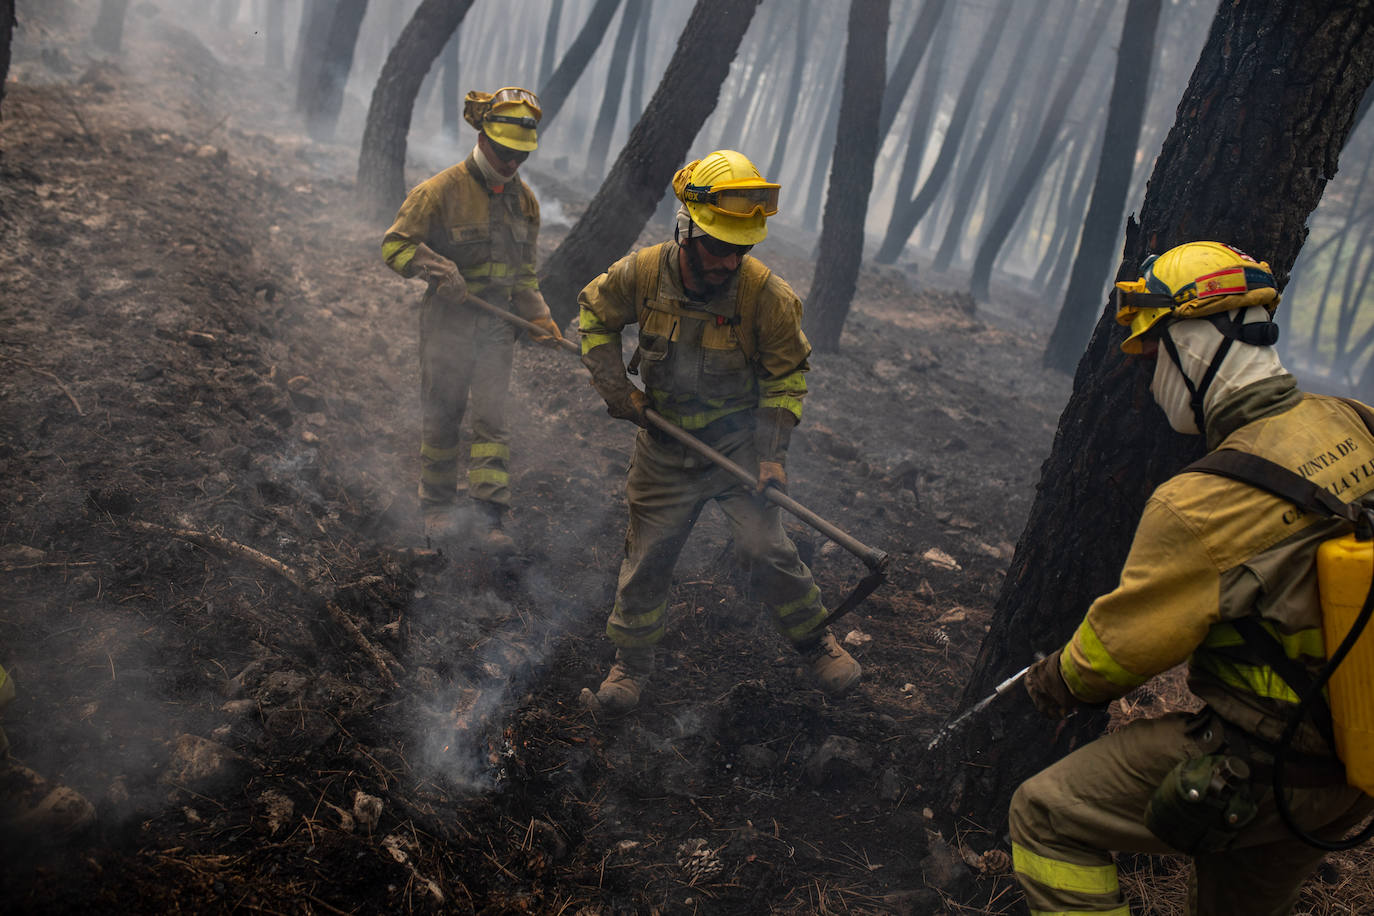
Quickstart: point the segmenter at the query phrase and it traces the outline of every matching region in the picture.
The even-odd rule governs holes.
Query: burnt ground
[[[4,721],[20,760],[83,791],[100,813],[89,835],[6,862],[7,909],[29,912],[511,913],[1007,912],[1017,899],[1009,878],[980,854],[1001,842],[980,824],[940,836],[909,775],[927,740],[956,705],[1025,515],[1069,380],[1038,368],[1041,336],[975,312],[966,297],[917,288],[900,272],[866,268],[839,354],[817,354],[789,469],[793,496],[892,558],[890,581],[836,629],[866,668],[861,688],[835,703],[815,689],[742,586],[719,512],[706,512],[677,569],[660,671],[638,715],[595,722],[577,708],[578,689],[597,683],[613,653],[602,632],[626,522],[622,488],[633,428],[608,418],[574,358],[521,343],[512,388],[516,556],[498,564],[466,548],[426,545],[416,519],[418,286],[391,275],[378,257],[383,224],[358,218],[352,206],[352,148],[308,142],[291,121],[286,82],[241,63],[249,52],[224,35],[211,48],[143,4],[131,13],[126,56],[106,63],[61,23],[27,22],[20,32],[0,130],[1,565],[6,583],[0,654],[20,690]],[[859,580],[862,564],[799,523],[787,523],[833,603]],[[557,245],[583,199],[534,159],[528,171],[545,205],[544,255]],[[757,253],[804,294],[812,272],[804,243],[780,228]],[[449,163],[416,164],[412,182]]]

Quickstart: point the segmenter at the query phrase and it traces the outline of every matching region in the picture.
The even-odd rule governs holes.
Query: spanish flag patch
[[[1236,266],[1198,277],[1195,282],[1195,296],[1199,299],[1245,293],[1247,288],[1244,266]]]

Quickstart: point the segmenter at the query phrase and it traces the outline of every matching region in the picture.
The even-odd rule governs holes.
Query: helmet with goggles
[[[1112,294],[1117,308],[1116,321],[1132,331],[1120,348],[1128,354],[1141,354],[1144,340],[1158,337],[1169,323],[1180,320],[1212,317],[1226,337],[1261,346],[1273,345],[1277,338],[1277,326],[1271,321],[1241,325],[1225,317],[1232,310],[1262,305],[1272,318],[1280,299],[1275,280],[1268,264],[1254,259],[1237,249],[1211,240],[1184,243],[1145,261],[1141,279],[1116,283]]]
[[[707,234],[726,243],[739,246],[755,245],[767,236],[766,218],[777,213],[780,184],[766,181],[748,158],[735,150],[719,150],[686,165],[677,172],[672,183],[675,195],[685,206],[693,222]]]
[[[540,104],[536,95],[528,90],[517,87],[504,87],[493,93],[469,91],[464,100],[464,119],[472,126],[500,145],[523,152],[531,151],[537,148],[537,126],[542,115]]]

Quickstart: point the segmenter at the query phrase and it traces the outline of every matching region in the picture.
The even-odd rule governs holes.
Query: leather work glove
[[[468,297],[468,286],[457,266],[451,261],[438,254],[424,244],[419,244],[410,262],[413,276],[418,276],[426,280],[435,296],[450,302],[459,303]]]
[[[757,492],[761,494],[769,487],[775,487],[781,492],[786,493],[787,478],[784,465],[778,461],[765,459],[759,461],[758,482]]]
[[[1060,666],[1061,649],[1042,659],[1031,666],[1024,677],[1024,686],[1034,706],[1041,714],[1053,719],[1062,719],[1086,704],[1072,693],[1062,677]]]
[[[622,397],[617,397],[615,401],[607,400],[607,413],[614,418],[630,420],[640,426],[648,428],[649,424],[644,412],[646,408],[651,408],[653,403],[650,397],[642,391],[631,386],[628,392]]]
[[[550,315],[529,319],[546,333],[538,334],[532,331],[528,332],[532,341],[539,344],[555,348],[559,347],[564,338],[561,333],[559,328]]]

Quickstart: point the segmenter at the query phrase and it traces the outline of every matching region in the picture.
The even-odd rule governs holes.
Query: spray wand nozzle
[[[1024,667],[998,684],[989,695],[945,725],[927,745],[927,752],[933,750],[943,739],[966,721],[989,706],[993,701],[1004,694],[1020,681],[1032,667],[1033,663]],[[1044,653],[1036,652],[1034,657],[1037,662],[1045,657]]]

